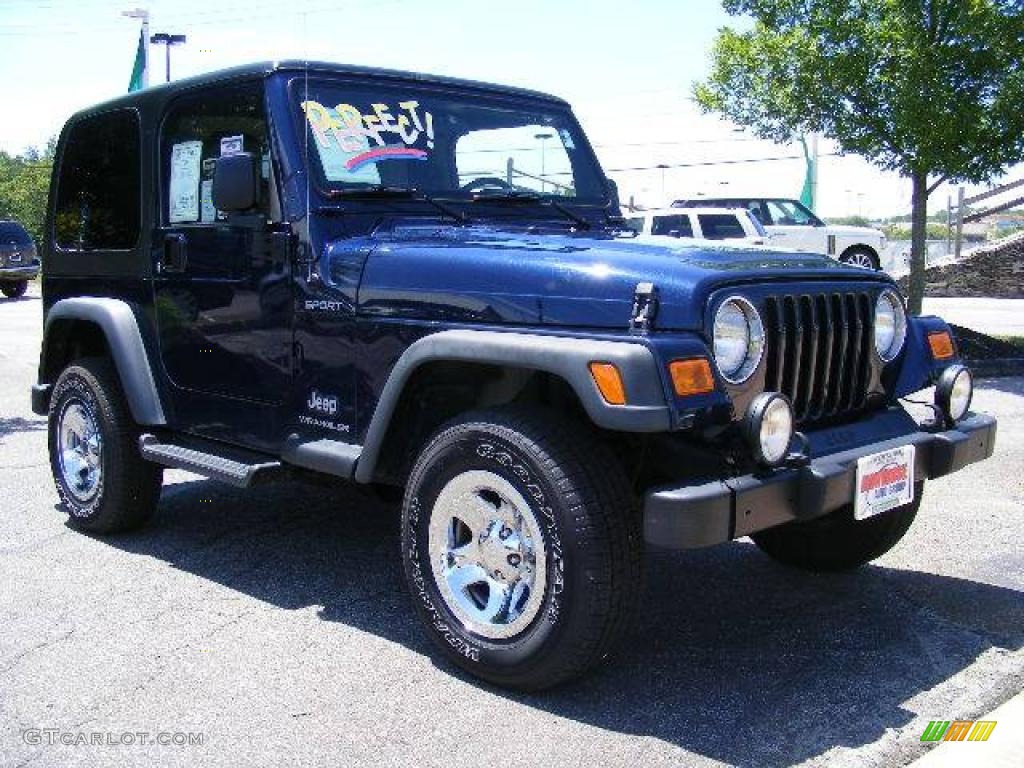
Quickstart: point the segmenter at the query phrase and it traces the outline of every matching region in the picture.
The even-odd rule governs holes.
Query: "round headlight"
[[[793,435],[794,423],[792,409],[786,397],[776,392],[766,392],[756,397],[749,407],[745,423],[746,439],[759,463],[774,467],[785,459]]]
[[[876,350],[883,362],[890,362],[898,355],[904,344],[907,327],[907,320],[902,301],[896,293],[890,290],[886,290],[881,293],[876,303],[874,322],[874,341]]]
[[[764,328],[757,310],[745,298],[733,297],[722,303],[716,313],[713,330],[713,345],[716,364],[724,378],[731,383],[738,384],[748,379],[756,369],[764,352],[765,342]]]
[[[968,412],[973,394],[973,377],[968,368],[962,365],[952,365],[944,370],[937,384],[935,393],[936,403],[950,423],[955,423],[962,419]]]

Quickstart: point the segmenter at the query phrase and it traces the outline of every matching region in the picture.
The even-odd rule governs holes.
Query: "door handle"
[[[163,251],[160,263],[160,271],[176,273],[184,272],[187,266],[187,239],[185,235],[180,233],[165,234]]]

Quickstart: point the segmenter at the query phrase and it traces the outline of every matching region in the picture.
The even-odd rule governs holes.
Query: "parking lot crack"
[[[7,673],[20,663],[27,657],[42,650],[62,642],[66,640],[76,633],[75,627],[71,629],[59,636],[36,644],[27,649],[16,654],[11,660],[0,672]]]

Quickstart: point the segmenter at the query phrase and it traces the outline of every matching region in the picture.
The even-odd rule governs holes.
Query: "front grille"
[[[839,417],[858,411],[865,406],[870,378],[871,352],[873,345],[871,296],[865,292],[834,293],[770,296],[765,303],[766,358],[767,362],[765,388],[785,394],[792,403],[796,420],[803,423]]]

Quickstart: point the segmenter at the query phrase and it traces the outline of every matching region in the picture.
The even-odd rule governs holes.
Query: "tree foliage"
[[[861,154],[882,168],[898,172],[913,181],[914,231],[910,307],[919,312],[924,276],[924,240],[927,197],[942,180],[979,183],[1005,171],[1009,165],[1024,159],[1024,3],[995,0],[724,0],[728,13],[753,17],[749,31],[721,30],[714,46],[712,70],[706,81],[695,85],[695,97],[705,110],[718,112],[764,137],[785,143],[813,131],[836,141],[844,152]]]
[[[19,155],[12,155],[0,151],[0,219],[14,219],[23,224],[29,233],[38,243],[42,236],[52,164],[56,140],[51,139],[43,149],[30,149]]]

